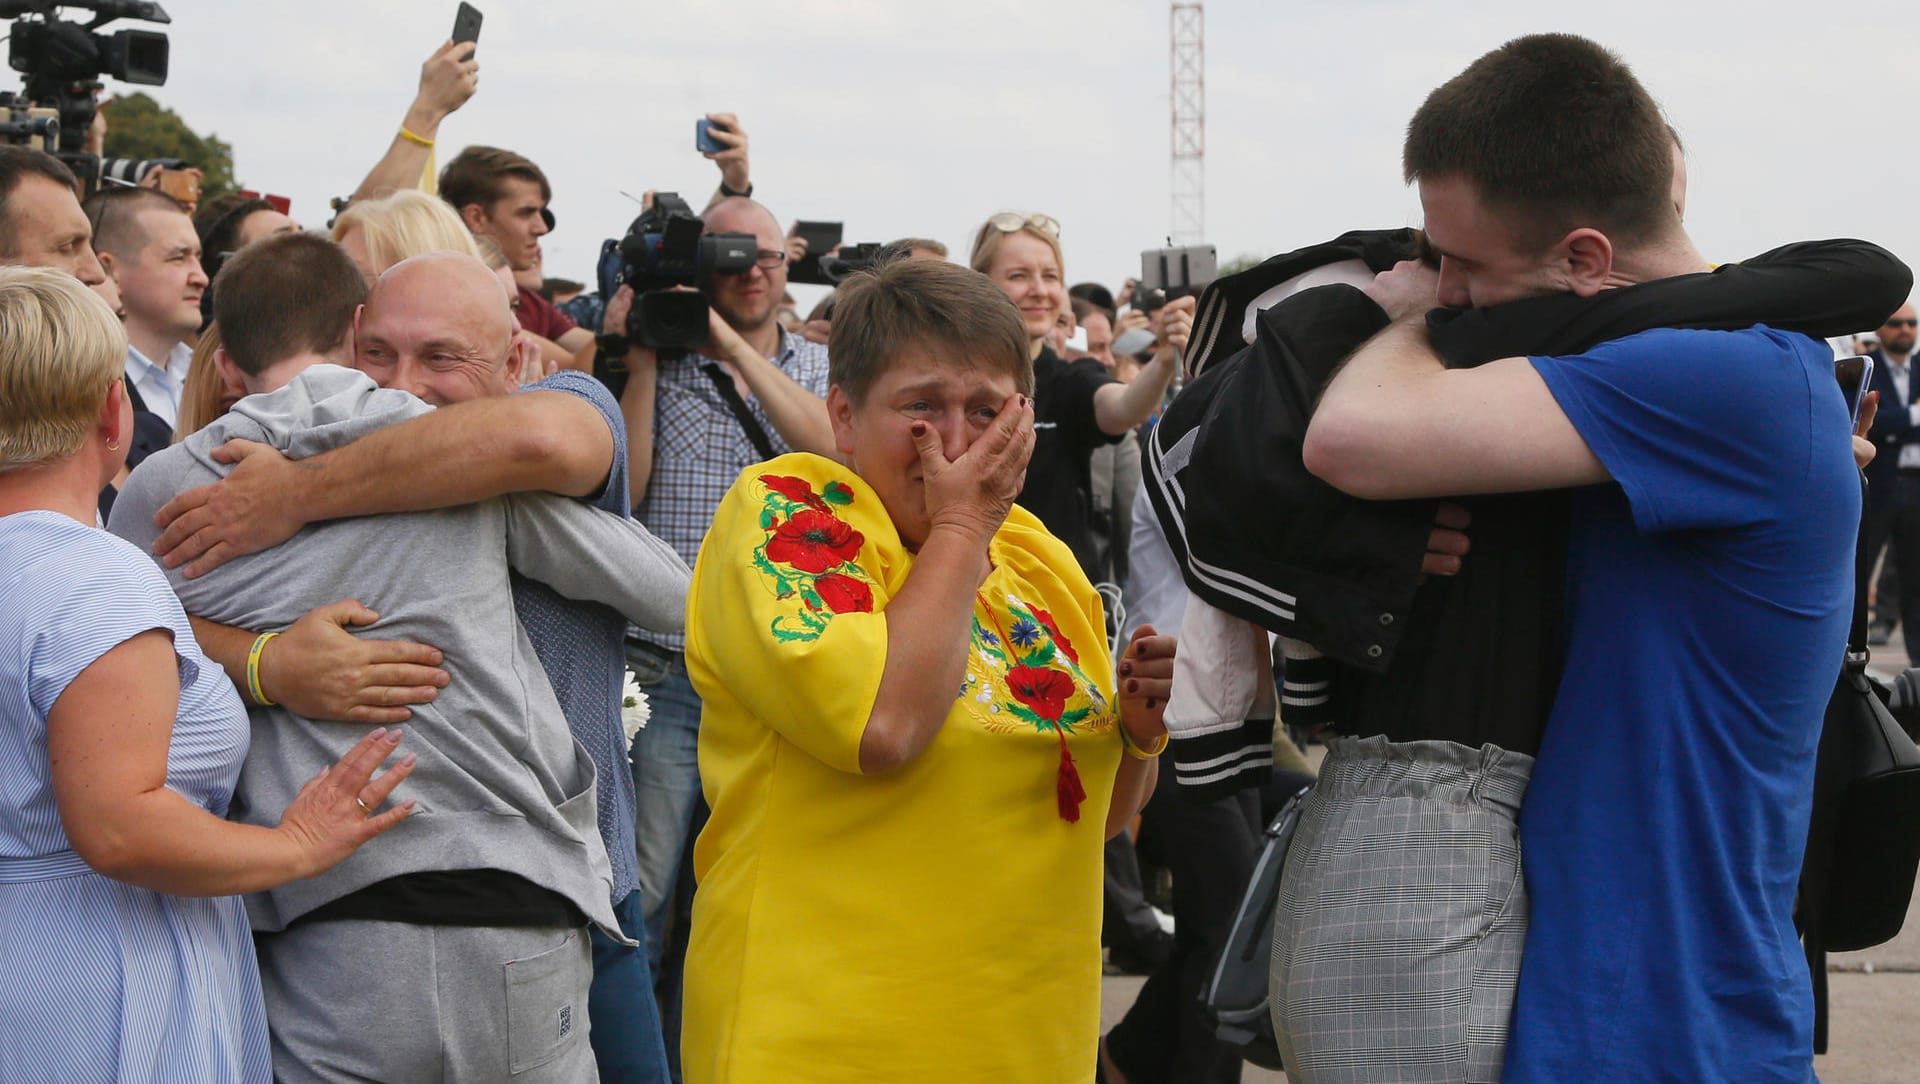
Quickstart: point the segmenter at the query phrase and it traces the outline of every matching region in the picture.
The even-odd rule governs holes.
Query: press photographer
[[[781,329],[776,316],[787,285],[785,237],[771,212],[747,197],[729,196],[710,206],[699,223],[679,222],[679,233],[698,223],[706,235],[746,235],[753,257],[698,272],[690,280],[706,303],[706,342],[671,361],[628,335],[636,297],[634,284],[623,284],[609,296],[602,331],[628,338],[620,355],[628,374],[620,402],[627,425],[630,479],[635,516],[691,565],[723,496],[745,467],[795,449],[831,456],[835,445],[824,401],[828,386],[827,348]],[[678,1051],[678,991],[682,954],[667,951],[669,926],[686,921],[687,910],[675,903],[693,886],[677,884],[701,792],[695,750],[702,706],[685,669],[682,636],[651,634],[627,641],[628,664],[649,697],[650,722],[634,736],[632,762],[638,800],[637,843],[648,944],[658,982],[669,1053]]]

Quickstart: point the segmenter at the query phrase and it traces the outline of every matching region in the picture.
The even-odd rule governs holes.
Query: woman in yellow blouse
[[[1067,548],[1013,502],[1032,447],[1031,369],[1021,316],[986,277],[952,264],[908,260],[842,286],[832,333],[829,411],[845,463],[794,453],[746,470],[724,500],[700,554],[689,599],[688,670],[705,703],[698,756],[711,817],[694,850],[698,883],[686,979],[682,1058],[686,1084],[948,1081],[1065,1084],[1092,1080],[1098,1030],[1101,845],[1146,801],[1154,782],[1175,645],[1145,628],[1127,648],[1116,676],[1097,596]]]

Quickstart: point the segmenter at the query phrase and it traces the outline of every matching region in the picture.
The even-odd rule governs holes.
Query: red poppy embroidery
[[[1034,608],[1032,612],[1037,621],[1045,628],[1054,644],[1070,659],[1076,667],[1080,663],[1077,652],[1068,640],[1060,632],[1048,611]]]
[[[773,536],[766,542],[766,554],[769,559],[808,573],[824,573],[852,560],[857,556],[864,541],[863,535],[848,524],[827,512],[808,509],[797,512],[785,522],[773,524]]]
[[[828,573],[815,580],[813,586],[818,595],[830,610],[836,614],[852,612],[873,612],[873,598],[871,588],[859,580],[837,573]]]
[[[789,500],[806,505],[825,512],[827,506],[815,492],[806,480],[790,476],[762,475],[759,480],[771,490],[780,494]]]
[[[1044,720],[1057,724],[1061,717],[1067,700],[1074,695],[1076,688],[1072,678],[1060,670],[1023,666],[1015,667],[1008,671],[1005,679],[1009,690],[1015,698]]]

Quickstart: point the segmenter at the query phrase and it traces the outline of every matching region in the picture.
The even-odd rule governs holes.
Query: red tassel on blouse
[[[1061,755],[1057,778],[1057,801],[1059,817],[1069,823],[1077,823],[1080,817],[1079,808],[1087,795],[1067,746],[1065,732],[1060,731]]]

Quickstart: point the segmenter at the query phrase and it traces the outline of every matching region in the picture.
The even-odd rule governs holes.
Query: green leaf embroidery
[[[824,499],[829,503],[843,506],[852,504],[853,495],[849,487],[838,481],[833,481],[826,486],[823,492]]]
[[[1014,716],[1030,723],[1043,730],[1052,729],[1052,723],[1018,702],[1010,702],[1003,705],[1004,709]]]

